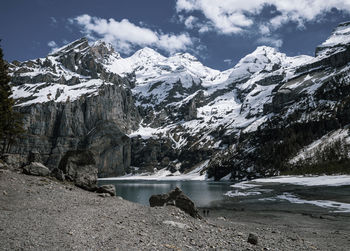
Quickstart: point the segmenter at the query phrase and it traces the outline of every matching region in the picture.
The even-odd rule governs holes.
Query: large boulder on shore
[[[38,176],[48,176],[50,174],[50,170],[45,166],[42,164],[38,162],[33,162],[28,165],[23,167],[23,172],[26,174]]]
[[[166,206],[171,205],[175,206],[179,208],[190,215],[195,218],[202,218],[200,215],[198,210],[193,202],[184,194],[180,188],[176,187],[175,189],[166,194],[164,194],[152,195],[149,200],[150,205],[151,207],[160,206]]]
[[[96,191],[98,193],[107,193],[111,195],[112,196],[116,196],[116,189],[114,185],[103,185],[99,187],[98,187]]]
[[[58,169],[62,171],[65,179],[74,182],[75,185],[89,191],[95,191],[97,188],[97,177],[98,171],[96,167],[96,163],[93,155],[90,151],[86,150],[75,150],[73,151],[68,151],[63,157],[60,162]]]

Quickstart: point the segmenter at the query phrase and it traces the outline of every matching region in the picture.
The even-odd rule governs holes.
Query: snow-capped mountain
[[[150,48],[141,49],[129,57],[123,58],[110,45],[100,41],[90,44],[85,37],[57,50],[46,57],[25,62],[14,62],[10,64],[14,97],[18,108],[25,116],[25,125],[28,130],[28,139],[13,147],[13,151],[24,153],[33,149],[39,152],[46,164],[53,168],[58,165],[68,151],[81,149],[90,150],[94,153],[101,176],[119,175],[132,172],[154,171],[165,168],[173,173],[195,171],[218,178],[225,177],[242,179],[249,177],[271,175],[285,169],[293,169],[293,161],[303,148],[334,130],[338,130],[350,123],[348,117],[350,87],[350,22],[339,25],[328,39],[316,49],[316,57],[306,56],[289,57],[273,48],[262,46],[240,60],[233,68],[222,72],[205,66],[195,57],[187,53],[180,53],[166,57]]]
[[[317,47],[316,54],[318,57],[323,56],[334,54],[337,52],[341,52],[345,51],[350,42],[350,22],[346,22],[339,25],[334,30],[331,36],[324,42],[319,46]]]

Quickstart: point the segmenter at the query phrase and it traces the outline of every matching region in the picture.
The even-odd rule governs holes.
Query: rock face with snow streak
[[[233,68],[221,72],[205,66],[189,53],[178,53],[168,58],[149,48],[144,48],[127,58],[123,58],[109,45],[99,41],[90,45],[85,38],[78,40],[41,59],[24,62],[13,62],[10,66],[14,96],[17,101],[17,109],[24,114],[24,123],[29,133],[10,150],[24,155],[33,149],[40,153],[45,165],[55,168],[68,150],[89,150],[94,154],[100,177],[120,175],[132,172],[152,172],[165,168],[175,174],[190,172],[201,163],[206,163],[197,173],[218,179],[225,177],[241,179],[275,174],[286,168],[286,164],[304,147],[332,131],[343,127],[349,123],[350,93],[350,43],[349,22],[339,25],[328,40],[317,48],[315,57],[305,56],[289,57],[273,48],[262,46],[240,60]]]
[[[345,51],[349,45],[350,41],[350,22],[346,22],[338,25],[334,30],[331,36],[323,43],[319,46],[317,47],[316,51],[316,55],[319,56],[325,56]]]

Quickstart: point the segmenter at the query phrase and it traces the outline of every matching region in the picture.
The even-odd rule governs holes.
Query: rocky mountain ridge
[[[57,166],[69,150],[90,150],[96,160],[100,178],[138,172],[155,172],[164,168],[171,176],[197,169],[199,174],[209,177],[239,179],[278,174],[281,170],[294,168],[288,160],[297,156],[303,148],[331,132],[347,126],[349,113],[350,23],[343,23],[336,28],[330,38],[316,49],[316,57],[305,56],[289,57],[273,48],[262,46],[239,61],[235,67],[222,72],[206,67],[189,53],[179,53],[167,58],[149,48],[144,48],[127,58],[123,58],[109,45],[99,41],[90,45],[87,39],[83,38],[59,49],[44,58],[23,62],[12,62],[10,67],[14,97],[17,101],[17,108],[24,116],[24,125],[28,131],[23,140],[12,147],[11,152],[25,155],[34,150],[51,169]],[[345,133],[344,140],[349,138]]]

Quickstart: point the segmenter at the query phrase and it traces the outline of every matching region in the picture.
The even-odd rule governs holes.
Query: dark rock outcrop
[[[58,168],[63,172],[65,179],[73,182],[77,186],[90,191],[95,191],[97,188],[97,175],[98,171],[96,168],[96,163],[92,152],[88,151],[84,151],[68,151],[63,157],[60,163]]]
[[[166,194],[152,195],[149,200],[150,205],[151,207],[162,206],[169,206],[169,205],[178,207],[179,208],[188,214],[195,218],[201,218],[201,217],[198,210],[192,201],[177,187],[175,189]]]
[[[84,149],[88,149],[94,154],[96,161],[96,166],[98,170],[100,177],[107,177],[123,175],[126,171],[130,165],[131,155],[131,149],[130,138],[123,133],[115,123],[107,121],[100,121],[96,126],[85,138],[80,144],[79,148]]]
[[[23,172],[26,174],[38,176],[48,176],[50,174],[50,170],[45,166],[42,164],[38,162],[33,162],[28,165],[23,167]]]
[[[56,167],[52,170],[51,171],[50,176],[55,178],[60,181],[64,181],[65,179],[65,175],[61,169],[60,171],[60,169]]]
[[[28,163],[35,162],[39,162],[40,164],[42,160],[41,159],[40,153],[39,152],[31,151],[30,151],[28,155]]]
[[[248,237],[248,238],[247,242],[251,244],[256,245],[258,244],[258,238],[256,234],[250,233]]]
[[[99,187],[98,187],[96,191],[98,193],[103,193],[101,194],[107,193],[111,195],[112,196],[116,196],[116,189],[114,185],[103,185]]]
[[[6,164],[9,166],[11,166],[17,168],[22,167],[28,164],[28,162],[29,164],[27,156],[24,156],[20,154],[4,154],[1,160]]]
[[[176,151],[172,146],[172,142],[168,139],[161,138],[157,139],[149,138],[151,139],[143,139],[140,137],[131,138],[131,145],[132,143],[131,153],[133,157],[131,161],[131,166],[143,167],[142,168],[143,171],[153,171],[154,168],[159,169],[168,167],[169,162],[163,161],[166,156],[170,161],[174,160],[178,157]]]

